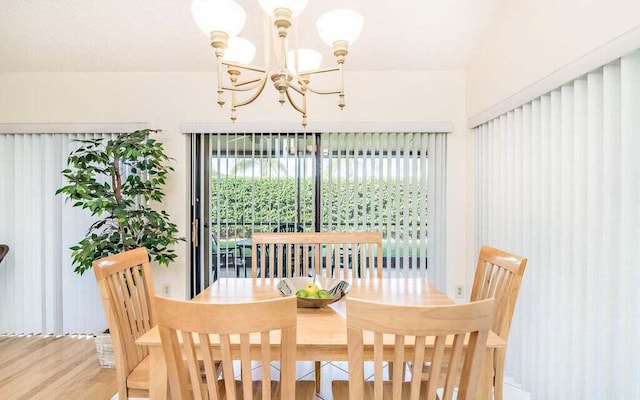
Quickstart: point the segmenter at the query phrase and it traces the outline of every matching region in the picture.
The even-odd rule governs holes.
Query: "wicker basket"
[[[99,362],[102,368],[115,368],[115,359],[111,336],[109,332],[106,331],[95,334],[95,342],[99,360]]]

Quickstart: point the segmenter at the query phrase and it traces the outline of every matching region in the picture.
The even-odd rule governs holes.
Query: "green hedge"
[[[293,178],[272,179],[264,178],[233,177],[212,179],[212,221],[220,220],[223,226],[221,237],[245,237],[251,234],[251,222],[254,221],[254,231],[272,231],[278,222],[291,222],[298,221],[304,225],[306,230],[310,230],[314,219],[313,201],[314,197],[314,181],[310,179],[297,180]],[[322,181],[322,217],[323,229],[340,224],[348,230],[372,219],[378,220],[378,224],[372,227],[368,225],[367,230],[382,231],[384,236],[400,240],[408,240],[417,239],[426,233],[426,225],[420,226],[419,221],[427,211],[426,193],[413,193],[419,189],[401,180],[375,181],[368,180],[356,182],[351,179],[341,181],[339,191],[334,180],[330,193],[328,180]],[[411,233],[405,238],[401,229],[406,220],[412,221]],[[297,185],[300,185],[300,217],[297,219],[296,199]],[[420,199],[417,204],[413,204],[415,198]],[[364,194],[369,192],[370,196],[365,197]]]

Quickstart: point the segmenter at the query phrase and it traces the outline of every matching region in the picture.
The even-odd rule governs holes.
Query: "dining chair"
[[[457,400],[476,399],[480,379],[487,340],[493,316],[493,299],[459,305],[421,306],[394,305],[346,297],[346,313],[349,381],[332,381],[333,400],[391,399],[396,400],[436,399],[436,389],[444,387],[442,400],[450,400],[457,388]],[[439,376],[433,376],[427,381],[422,380],[422,365],[428,361],[438,372],[442,366],[446,366],[445,381],[439,381]],[[364,355],[370,352],[372,352],[374,377],[365,382],[364,369]],[[388,380],[383,379],[384,361],[392,361],[395,369]],[[404,380],[401,370],[408,360],[412,366],[410,382]],[[372,349],[364,345],[365,337],[373,342]],[[463,370],[461,374],[454,373],[459,369]]]
[[[367,277],[373,277],[382,278],[382,234],[378,232],[276,232],[272,233],[254,233],[252,237],[252,277],[265,279],[274,277],[307,276],[321,275],[346,280]],[[316,391],[319,392],[321,384],[321,361],[315,361],[315,369]]]
[[[156,315],[154,301],[154,289],[148,254],[146,248],[139,248],[93,261],[93,268],[100,292],[112,340],[115,357],[115,365],[118,388],[118,398],[123,400],[132,397],[148,397],[149,383],[149,360],[147,347],[138,345],[134,342],[156,324]]]
[[[322,244],[323,248],[319,254],[321,257],[324,252],[323,260],[319,263],[320,270],[320,274],[331,277],[346,280],[371,277],[382,278],[383,270],[382,236],[381,232],[336,232],[331,234]]]
[[[491,330],[498,335],[508,343],[508,337],[518,295],[527,262],[526,258],[498,249],[486,246],[480,248],[470,300],[471,302],[491,298],[495,298],[494,316]],[[503,400],[504,373],[506,350],[506,346],[493,351],[494,362],[493,383],[495,400]],[[425,364],[423,378],[427,380],[430,373],[430,366]]]
[[[295,399],[310,400],[314,398],[314,381],[295,381],[296,357],[296,298],[290,297],[240,303],[213,303],[177,300],[156,296],[156,304],[158,312],[158,324],[163,350],[167,364],[167,371],[172,398],[177,399],[247,400],[254,399],[291,400]],[[279,378],[272,375],[271,362],[274,356],[279,353]],[[253,369],[256,361],[261,363],[261,379],[253,381]],[[250,348],[249,335],[261,338],[259,347]],[[218,380],[218,372],[214,360],[222,360],[222,379]],[[232,347],[231,342],[239,340],[239,351]],[[212,342],[219,345],[219,351],[214,350]],[[204,366],[204,371],[200,370],[200,359]]]
[[[523,277],[528,259],[499,249],[483,246],[480,250],[470,300],[475,301],[491,298],[495,298],[494,316],[492,330],[508,343],[510,328]],[[504,369],[507,346],[494,350],[494,400],[503,400]]]
[[[273,233],[254,233],[252,237],[252,277],[270,278],[275,277],[304,276],[320,275],[346,280],[367,277],[382,277],[382,234],[378,232],[275,232]],[[268,266],[263,273],[261,265]]]

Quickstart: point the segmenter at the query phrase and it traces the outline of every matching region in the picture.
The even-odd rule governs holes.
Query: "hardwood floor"
[[[111,400],[117,391],[115,369],[101,369],[98,360],[93,337],[67,336],[58,337],[37,335],[33,336],[0,336],[0,400]],[[316,400],[331,400],[331,380],[336,379],[348,379],[345,362],[324,362],[322,366],[321,392],[316,396]],[[314,379],[314,362],[298,362],[297,367],[297,379]],[[259,366],[254,372],[257,380],[261,371]]]
[[[58,337],[38,335],[34,336],[0,336],[0,400],[33,400],[37,399],[48,400],[109,400],[117,392],[115,369],[102,369],[99,364],[93,338],[84,336],[66,336]]]

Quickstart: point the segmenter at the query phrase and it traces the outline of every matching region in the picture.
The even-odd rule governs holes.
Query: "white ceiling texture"
[[[190,8],[191,0],[0,0],[0,72],[151,71],[207,71],[215,69],[215,62],[208,38],[199,31],[192,19]],[[299,47],[311,47],[322,51],[324,67],[336,64],[329,49],[319,38],[315,26],[316,18],[326,11],[337,8],[352,8],[364,15],[364,27],[360,38],[351,48],[345,64],[345,70],[381,71],[386,70],[427,70],[464,69],[478,44],[484,29],[498,14],[504,0],[310,0],[308,6],[296,20]],[[262,54],[263,15],[257,0],[236,0],[247,11],[247,23],[241,35],[253,41]],[[254,63],[262,62],[260,56]]]

